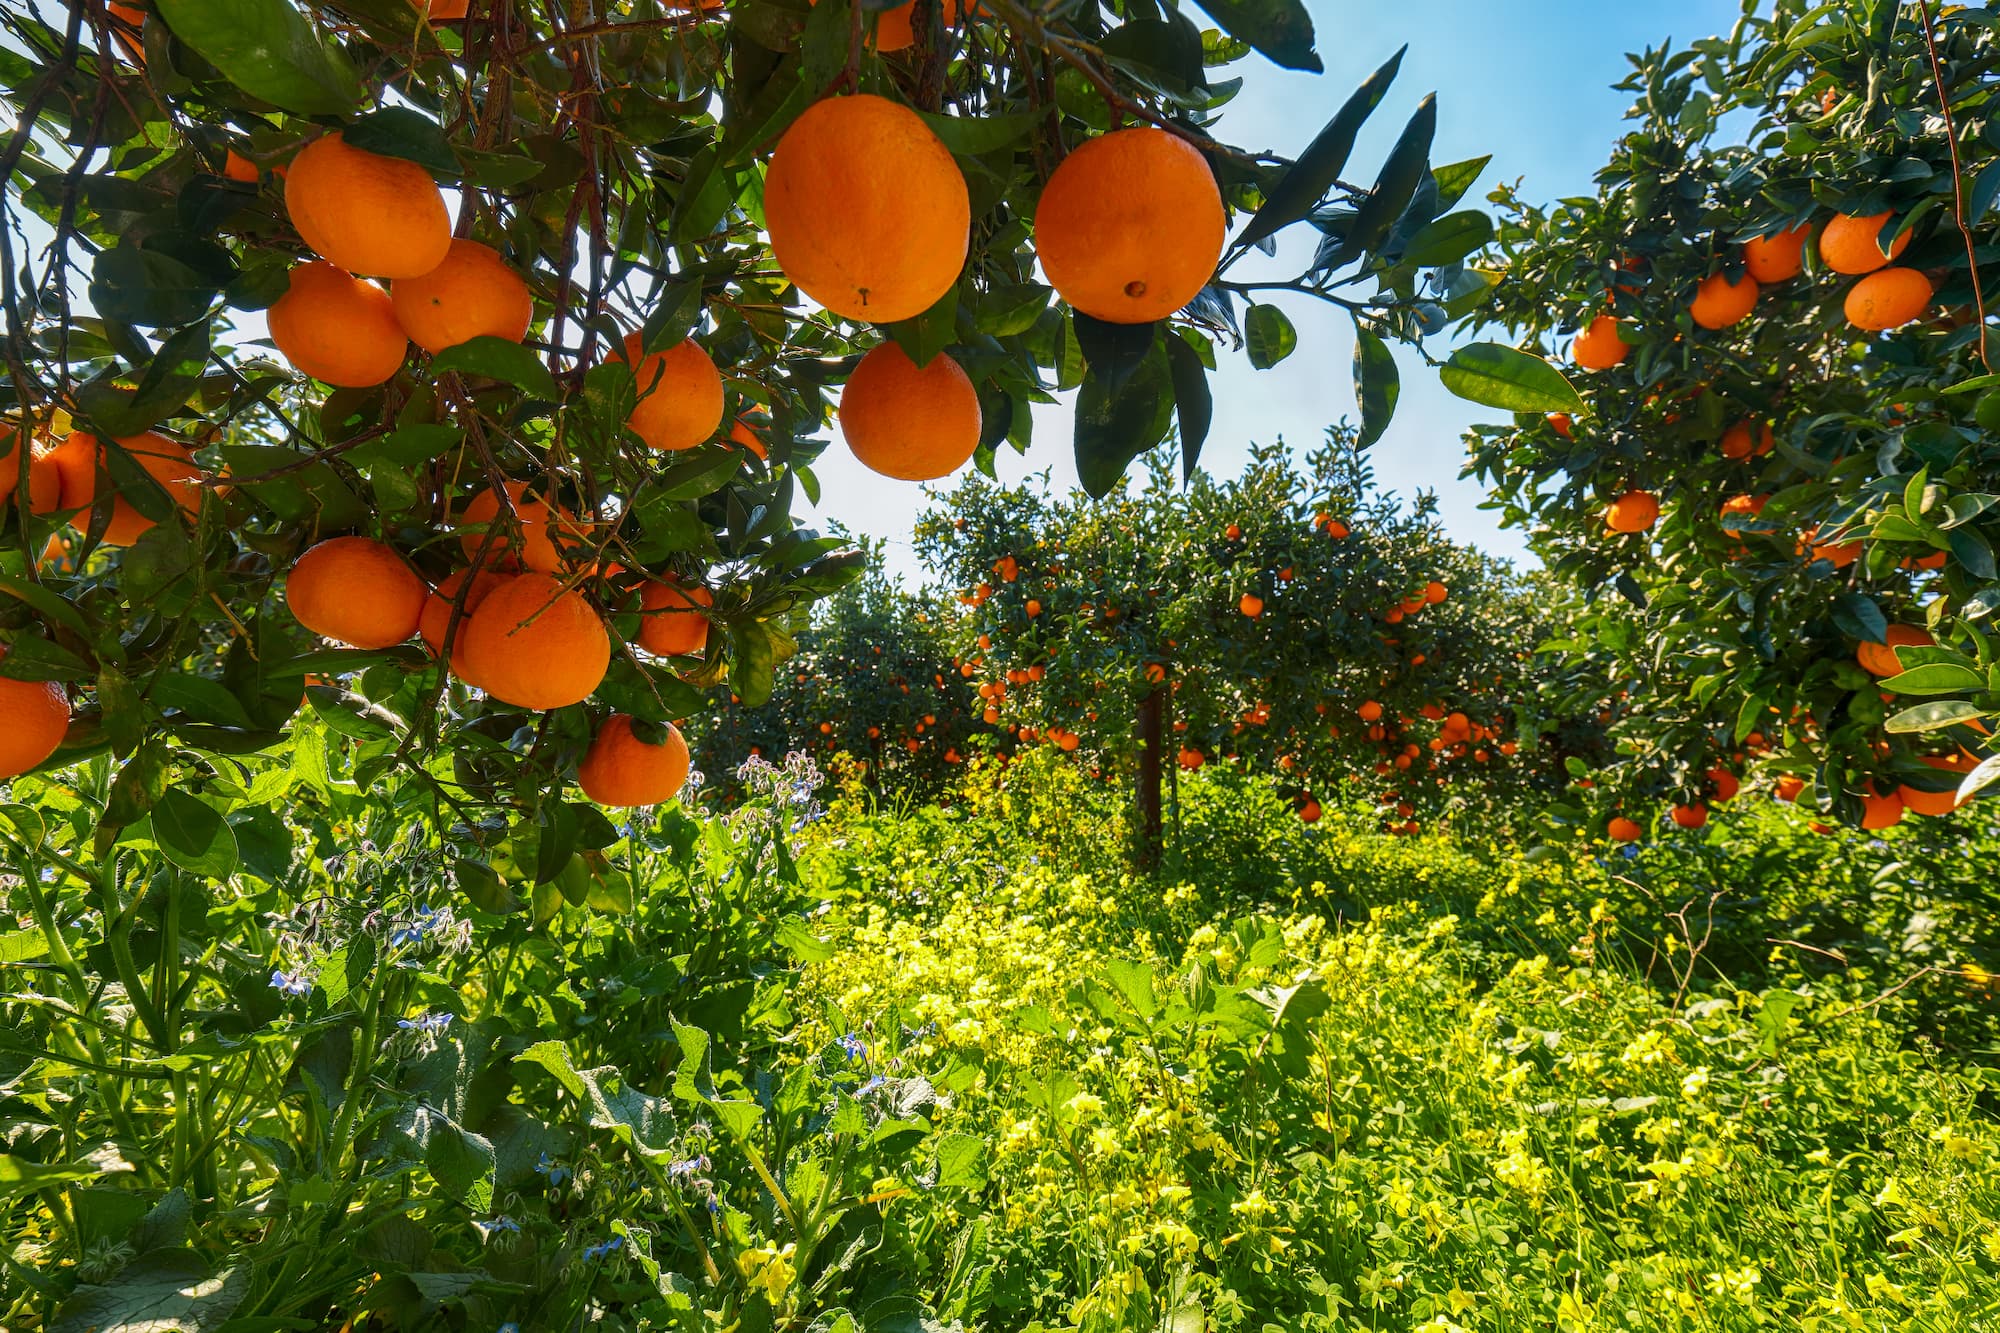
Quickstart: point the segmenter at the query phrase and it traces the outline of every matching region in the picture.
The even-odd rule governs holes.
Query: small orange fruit
[[[1573,439],[1573,420],[1569,413],[1548,413],[1546,419],[1551,428],[1558,434],[1566,439]]]
[[[635,332],[625,337],[621,356],[632,369],[638,400],[628,420],[628,427],[653,449],[676,451],[694,448],[713,437],[724,416],[724,396],[721,375],[705,350],[690,338],[648,355],[642,353],[642,334]]]
[[[1692,830],[1700,829],[1706,824],[1708,817],[1708,810],[1705,804],[1694,803],[1692,804],[1677,804],[1669,811],[1673,822],[1681,828]]]
[[[1798,796],[1804,791],[1806,783],[1804,779],[1795,775],[1781,775],[1774,784],[1774,798],[1785,803],[1795,802]]]
[[[223,175],[226,179],[240,183],[256,184],[260,179],[261,172],[255,164],[232,148],[227,148],[225,154]]]
[[[1205,758],[1201,751],[1192,747],[1183,747],[1178,754],[1178,763],[1182,769],[1191,771],[1200,769],[1205,764]]]
[[[173,497],[184,514],[197,513],[201,502],[200,472],[187,445],[152,431],[138,436],[119,438],[116,442]],[[61,509],[88,510],[95,504],[99,471],[103,470],[105,447],[96,437],[75,431],[49,455],[61,478]],[[156,524],[121,495],[114,495],[112,512],[101,542],[114,546],[128,546]],[[73,522],[80,530],[89,527],[89,514],[79,513]]]
[[[598,731],[578,771],[579,784],[585,796],[597,804],[617,807],[654,806],[673,800],[685,784],[690,768],[690,751],[678,727],[666,722],[649,729],[659,738],[655,740],[640,734],[632,717],[620,714],[608,718]]]
[[[389,295],[376,285],[356,277],[325,261],[297,265],[290,273],[286,292],[270,307],[266,317],[273,342],[294,368],[316,380],[339,387],[368,387],[388,381],[401,367],[408,353],[408,342]]]
[[[1928,631],[1917,625],[1897,624],[1888,627],[1883,644],[1864,641],[1857,646],[1856,659],[1865,670],[1878,677],[1888,677],[1902,674],[1904,669],[1894,650],[1904,647],[1934,646],[1936,641]]]
[[[1732,326],[1747,317],[1755,307],[1760,289],[1756,279],[1747,276],[1732,284],[1724,273],[1716,273],[1703,280],[1690,307],[1691,315],[1697,325],[1712,331]]]
[[[1929,278],[1919,270],[1897,266],[1883,269],[1860,279],[1848,293],[1844,303],[1844,313],[1849,323],[1859,330],[1876,332],[1899,328],[1922,317],[1931,305],[1936,290]]]
[[[1740,781],[1731,771],[1719,767],[1708,770],[1706,776],[1709,786],[1711,800],[1718,803],[1726,802],[1734,798],[1740,789]]]
[[[1051,174],[1035,210],[1035,245],[1045,277],[1073,308],[1099,319],[1120,324],[1148,323],[1169,316],[1195,298],[1213,277],[1226,240],[1226,219],[1215,177],[1202,153],[1181,137],[1150,125],[1114,131],[1081,143]]]
[[[1718,447],[1723,457],[1739,461],[1770,453],[1774,447],[1774,432],[1771,424],[1740,421],[1725,430]],[[1761,429],[1761,435],[1753,435],[1753,427]]]
[[[638,636],[640,646],[656,656],[689,656],[702,652],[706,645],[710,623],[703,610],[713,605],[712,595],[707,588],[697,585],[685,586],[662,580],[648,583],[642,592],[641,602],[642,614]]]
[[[965,180],[949,151],[916,113],[879,95],[859,94],[825,99],[806,109],[781,136],[768,165],[764,194],[766,228],[773,254],[785,274],[808,296],[832,312],[851,319],[886,323],[918,316],[939,301],[958,279],[969,248],[970,204]]]
[[[1612,502],[1606,509],[1606,524],[1609,531],[1625,534],[1639,533],[1650,529],[1659,518],[1660,508],[1657,498],[1649,492],[1635,489],[1625,493]]]
[[[69,702],[60,683],[22,680],[0,676],[0,779],[9,779],[31,771],[51,757],[65,738],[70,718]],[[0,645],[0,659],[5,657],[7,649]]]
[[[407,278],[428,273],[446,259],[451,243],[451,224],[441,193],[428,171],[414,162],[350,147],[337,130],[311,142],[293,158],[286,178],[285,201],[289,216],[303,241],[321,257],[349,273],[370,277]]]
[[[945,477],[964,464],[978,448],[982,421],[976,388],[953,358],[940,352],[921,370],[895,342],[884,342],[865,354],[842,390],[838,412],[841,433],[857,459],[874,472],[899,480],[926,481]]]
[[[447,630],[451,630],[454,663],[462,656],[465,628],[470,616],[504,576],[487,569],[475,570],[459,570],[447,575],[426,597],[420,615],[418,632],[435,657],[442,653]],[[457,626],[451,629],[453,605],[469,575],[472,584],[465,592]]]
[[[533,318],[533,300],[526,282],[493,248],[474,240],[454,238],[445,259],[427,273],[395,280],[389,289],[396,319],[410,340],[434,354],[483,335],[521,343]]]
[[[1633,348],[1619,336],[1619,325],[1614,315],[1607,313],[1596,317],[1587,328],[1578,334],[1572,346],[1572,358],[1579,367],[1593,371],[1609,369],[1624,361]]]
[[[432,23],[462,20],[468,16],[469,0],[427,0],[411,0],[413,7],[426,12],[428,18]]]
[[[1371,700],[1363,703],[1357,710],[1357,714],[1362,721],[1372,723],[1379,721],[1384,713],[1383,705],[1376,701]]]
[[[603,624],[590,602],[551,575],[529,572],[501,579],[462,628],[466,677],[496,699],[528,709],[555,709],[587,699],[603,679],[610,661],[610,640]]]
[[[1424,591],[1424,600],[1428,603],[1433,605],[1443,603],[1449,597],[1449,590],[1447,585],[1437,580],[1432,580],[1426,583]]]
[[[761,433],[770,429],[772,424],[769,412],[761,407],[747,410],[737,416],[731,428],[728,439],[740,445],[761,460],[768,461],[768,450]]]
[[[486,550],[486,562],[505,569],[515,564],[537,572],[554,573],[572,560],[587,554],[591,525],[558,506],[553,506],[523,482],[509,481],[504,484],[516,521],[500,519],[499,495],[490,488],[477,494],[467,505],[459,522],[461,548],[467,559],[478,562],[482,548]]]
[[[1803,247],[1810,234],[1810,224],[1803,224],[1768,237],[1754,238],[1743,245],[1744,267],[1749,276],[1761,284],[1776,284],[1797,276],[1803,269]]]
[[[1886,253],[1881,249],[1880,234],[1892,215],[1885,212],[1870,216],[1840,215],[1831,220],[1822,231],[1819,242],[1820,257],[1832,271],[1850,276],[1871,273],[1886,266],[1907,247],[1912,238],[1911,232],[1904,232],[1894,240]]]
[[[55,447],[38,442],[29,447],[27,462],[29,511],[40,516],[51,513],[61,506],[62,488],[61,473],[55,459]],[[17,426],[0,426],[0,509],[12,508],[20,481],[22,459],[15,451],[17,442],[23,438]]]
[[[1878,795],[1872,783],[1862,792],[1863,816],[1860,826],[1865,830],[1882,830],[1898,824],[1905,814],[1905,802],[1895,791]]]
[[[1255,594],[1246,592],[1240,597],[1238,606],[1240,613],[1246,617],[1254,619],[1260,617],[1264,608],[1263,599]]]
[[[1722,532],[1732,537],[1741,536],[1741,527],[1732,525],[1732,520],[1740,518],[1754,519],[1761,515],[1767,504],[1769,497],[1765,495],[1740,495],[1727,500],[1720,508],[1719,525]]]
[[[1607,825],[1607,835],[1615,841],[1626,843],[1635,842],[1643,836],[1643,830],[1639,824],[1624,816],[1614,816]]]
[[[345,536],[322,541],[301,555],[287,576],[284,595],[298,624],[320,637],[361,649],[383,649],[406,641],[418,628],[427,593],[423,583],[395,550],[384,543],[360,536]]]

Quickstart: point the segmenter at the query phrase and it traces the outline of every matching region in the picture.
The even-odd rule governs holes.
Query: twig
[[[1945,123],[1947,141],[1953,168],[1954,219],[1964,241],[1970,271],[1979,330],[1979,358],[1989,374],[1993,369],[1988,352],[1987,315],[1972,231],[1966,215],[1963,173],[1949,93],[1946,86],[1928,0],[1919,0],[1918,9],[1941,110]]]

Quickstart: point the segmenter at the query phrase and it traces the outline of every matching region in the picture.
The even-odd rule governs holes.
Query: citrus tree
[[[1605,710],[1618,761],[1591,779],[1598,800],[1560,803],[1557,823],[1636,839],[1662,811],[1695,828],[1751,767],[1781,797],[1874,829],[1914,812],[1942,816],[2000,775],[2000,763],[1983,763],[1987,719],[1999,707],[1989,620],[2000,599],[1994,554],[2000,385],[1992,366],[1994,199],[2000,192],[2000,120],[1995,115],[1996,17],[1987,9],[1868,0],[1824,6],[1781,0],[1719,38],[1633,58],[1634,128],[1619,142],[1594,194],[1543,209],[1498,192],[1509,213],[1493,256],[1503,275],[1487,317],[1576,364],[1584,411],[1525,415],[1473,435],[1469,465],[1555,573],[1589,591],[1590,604],[1562,640],[1572,712]]]
[[[1508,568],[1445,536],[1428,495],[1407,506],[1377,489],[1354,431],[1337,427],[1299,466],[1284,444],[1256,448],[1241,477],[1176,485],[1169,456],[1154,455],[1145,486],[1122,485],[1101,502],[968,478],[928,512],[918,526],[919,551],[960,602],[955,625],[959,673],[977,685],[983,723],[1022,743],[1048,743],[1135,778],[1141,826],[1159,830],[1161,775],[1228,757],[1277,776],[1306,820],[1318,819],[1322,797],[1359,778],[1396,829],[1415,831],[1417,812],[1489,807],[1535,790],[1551,796],[1560,780],[1533,745],[1522,755],[1518,738],[1558,727],[1539,710],[1528,651],[1553,626]]]

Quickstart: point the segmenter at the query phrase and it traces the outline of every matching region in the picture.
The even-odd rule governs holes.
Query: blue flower
[[[858,1098],[867,1096],[885,1085],[887,1081],[885,1077],[878,1075],[869,1079],[857,1089],[854,1095]]]
[[[710,1158],[704,1154],[693,1158],[678,1160],[668,1165],[667,1174],[673,1178],[685,1178],[707,1170],[711,1167]]]
[[[447,1012],[424,1012],[413,1017],[398,1020],[399,1029],[429,1033],[436,1033],[445,1030],[453,1022],[454,1016]]]
[[[582,1254],[585,1261],[596,1261],[622,1248],[625,1238],[621,1235],[613,1235],[604,1241],[586,1248]]]
[[[860,1060],[866,1057],[867,1049],[866,1044],[858,1034],[850,1032],[838,1037],[838,1045],[850,1060]]]
[[[519,1233],[521,1229],[517,1221],[503,1215],[487,1219],[472,1219],[472,1224],[480,1233],[483,1239],[490,1240],[493,1235],[500,1232],[510,1232]]]
[[[312,988],[312,982],[301,974],[288,973],[282,970],[274,970],[269,983],[271,987],[280,990],[282,994],[294,997],[301,997],[309,994]]]
[[[551,1187],[559,1187],[574,1174],[570,1169],[557,1163],[552,1163],[546,1152],[543,1152],[534,1168],[535,1172],[546,1176]]]

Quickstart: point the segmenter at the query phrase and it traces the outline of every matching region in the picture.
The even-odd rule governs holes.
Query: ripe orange
[[[461,549],[468,560],[479,562],[482,546],[486,549],[486,562],[498,568],[524,567],[537,572],[554,573],[570,562],[588,554],[591,525],[558,506],[552,505],[524,482],[508,481],[504,485],[518,523],[501,517],[498,493],[489,488],[476,495],[466,506],[459,520]]]
[[[946,477],[966,462],[978,448],[982,422],[977,390],[955,360],[940,352],[921,370],[895,342],[883,342],[864,355],[841,392],[838,414],[842,435],[858,460],[875,472],[898,480],[925,481]]]
[[[55,448],[37,441],[28,449],[27,468],[29,511],[38,515],[48,514],[60,507],[62,492],[61,474],[54,457]],[[19,485],[22,459],[16,451],[16,445],[22,438],[18,427],[0,427],[0,509],[11,507],[15,501],[15,493]]]
[[[642,355],[642,334],[634,331],[625,338],[621,354],[633,372],[638,399],[627,424],[651,448],[672,451],[691,449],[709,440],[720,426],[724,412],[723,384],[718,370],[706,351],[689,337],[652,355]]]
[[[1719,803],[1728,801],[1734,798],[1740,789],[1740,781],[1731,771],[1719,767],[1708,770],[1706,776],[1709,785],[1711,801]]]
[[[240,183],[256,184],[260,179],[261,174],[257,165],[232,148],[227,148],[225,154],[223,175],[226,179]]]
[[[297,265],[290,273],[286,292],[266,312],[270,334],[280,353],[301,373],[336,387],[368,387],[385,382],[401,368],[408,351],[408,341],[389,295],[373,283],[354,277],[325,261]]]
[[[1743,244],[1743,257],[1746,273],[1760,284],[1773,284],[1789,280],[1803,271],[1803,247],[1811,232],[1810,224],[1804,224],[1769,237],[1755,238]]]
[[[554,709],[582,701],[594,691],[608,669],[611,642],[602,622],[588,600],[551,575],[530,572],[503,578],[461,629],[467,678],[495,698],[528,709]]]
[[[1190,747],[1182,747],[1178,754],[1178,763],[1181,768],[1190,771],[1197,770],[1205,764],[1205,758],[1200,750]]]
[[[1181,137],[1150,125],[1114,131],[1078,145],[1051,174],[1035,211],[1035,244],[1045,278],[1071,306],[1099,319],[1123,325],[1164,319],[1193,300],[1214,275],[1227,236],[1224,209],[1214,175],[1200,151]]]
[[[1767,504],[1769,497],[1765,495],[1742,495],[1731,498],[1721,506],[1719,521],[1721,531],[1732,537],[1741,536],[1741,528],[1731,525],[1731,519],[1740,516],[1753,519],[1761,515]]]
[[[1700,829],[1706,824],[1708,817],[1708,810],[1705,804],[1695,803],[1693,804],[1676,804],[1670,811],[1673,822],[1681,828],[1692,830]]]
[[[345,536],[322,541],[301,555],[287,576],[285,592],[288,605],[300,625],[318,636],[361,649],[383,649],[403,642],[418,630],[427,591],[418,577],[391,546],[362,536]]]
[[[1596,317],[1587,328],[1578,334],[1572,346],[1572,358],[1580,368],[1593,371],[1609,369],[1621,363],[1630,354],[1632,347],[1619,336],[1619,325],[1614,315],[1607,313]]]
[[[1894,650],[1903,647],[1935,646],[1935,639],[1928,631],[1918,626],[1903,624],[1889,625],[1883,645],[1864,641],[1857,646],[1856,657],[1859,664],[1871,674],[1881,678],[1902,674],[1904,669]]]
[[[596,734],[578,771],[579,784],[586,797],[599,805],[626,807],[659,805],[674,799],[685,784],[690,768],[690,751],[679,729],[670,723],[657,724],[657,743],[635,732],[634,719],[619,713],[608,718]]]
[[[1639,840],[1643,835],[1643,829],[1635,822],[1625,816],[1614,816],[1607,825],[1607,835],[1615,841],[1628,843]]]
[[[732,425],[728,438],[733,442],[740,445],[761,460],[768,461],[768,448],[761,436],[762,432],[770,430],[772,424],[769,412],[762,408],[752,408],[738,415]]]
[[[638,637],[640,647],[658,656],[688,656],[702,652],[706,645],[710,623],[702,609],[713,606],[712,595],[707,588],[696,585],[684,587],[672,582],[648,582],[642,593],[642,616]]]
[[[1898,328],[1921,318],[1931,304],[1936,291],[1929,278],[1919,270],[1900,266],[1883,269],[1860,279],[1848,293],[1844,303],[1844,313],[1849,323],[1860,330],[1875,332]]]
[[[1309,825],[1316,823],[1322,818],[1323,812],[1321,805],[1316,799],[1309,796],[1299,805],[1298,814],[1301,821]]]
[[[808,296],[832,312],[852,319],[888,323],[924,313],[951,289],[963,268],[969,245],[970,207],[965,180],[949,151],[916,113],[879,95],[859,94],[822,100],[807,109],[782,135],[768,163],[764,196],[765,220],[773,254],[786,275]]]
[[[1770,453],[1774,447],[1774,432],[1771,424],[1740,421],[1728,428],[1720,440],[1719,449],[1723,457],[1738,461]],[[1761,429],[1761,435],[1753,435],[1753,426]]]
[[[1383,705],[1376,701],[1371,700],[1363,703],[1357,710],[1357,715],[1362,721],[1370,723],[1378,722],[1382,717],[1384,713]]]
[[[1260,617],[1264,608],[1263,599],[1255,594],[1246,592],[1241,597],[1238,604],[1239,610],[1245,617],[1254,619]]]
[[[892,8],[876,11],[872,40],[872,47],[883,55],[905,50],[914,44],[914,2],[910,1]],[[945,27],[955,27],[964,18],[965,0],[947,0],[941,6]],[[666,8],[684,10],[693,8],[693,0],[670,0]],[[721,9],[723,0],[704,0],[703,9]]]
[[[1635,489],[1627,492],[1612,502],[1606,509],[1606,523],[1609,530],[1616,533],[1629,534],[1644,532],[1652,527],[1659,517],[1660,507],[1657,498],[1649,492]]]
[[[427,0],[411,0],[413,7],[426,12],[429,20],[434,23],[466,19],[470,0]]]
[[[1440,604],[1447,600],[1449,593],[1448,585],[1436,580],[1432,580],[1426,583],[1424,591],[1424,600],[1431,605]]]
[[[1884,212],[1870,216],[1840,215],[1831,220],[1820,234],[1819,247],[1821,258],[1832,271],[1850,276],[1871,273],[1886,266],[1907,247],[1913,236],[1908,231],[1896,238],[1887,254],[1881,249],[1880,234],[1892,215]]]
[[[1788,803],[1794,802],[1803,791],[1806,784],[1804,779],[1795,775],[1781,775],[1774,784],[1774,796],[1777,800]]]
[[[426,170],[415,162],[351,148],[337,130],[314,141],[293,157],[286,179],[285,202],[289,215],[302,240],[321,257],[349,273],[371,277],[408,278],[428,273],[446,259],[451,243],[451,224],[439,188]]]
[[[106,0],[105,8],[116,21],[111,28],[111,37],[135,67],[142,69],[147,65],[142,36],[146,13],[133,5]]]
[[[0,676],[0,779],[14,778],[39,766],[55,752],[66,735],[71,713],[62,686],[56,682],[26,681]],[[0,645],[0,659],[6,656],[6,648]]]
[[[441,580],[424,600],[417,629],[434,656],[442,653],[447,630],[451,628],[453,605],[461,587],[470,575],[472,585],[466,590],[457,626],[452,631],[452,653],[455,668],[462,656],[465,631],[470,616],[504,576],[490,569],[454,571]]]
[[[1843,569],[1853,564],[1863,553],[1863,543],[1858,539],[1843,541],[1817,541],[1818,530],[1816,526],[1805,533],[1801,545],[1809,550],[1811,559],[1827,561],[1837,569]]]
[[[1690,312],[1695,323],[1704,329],[1717,330],[1732,326],[1747,317],[1755,307],[1760,289],[1756,279],[1746,276],[1738,282],[1732,284],[1724,273],[1716,273],[1703,280],[1690,307]]]
[[[1861,795],[1864,813],[1860,826],[1865,830],[1882,830],[1893,826],[1900,822],[1905,812],[1905,803],[1897,793],[1878,794],[1871,783]]]
[[[192,460],[189,446],[154,432],[122,438],[116,441],[173,497],[184,514],[196,514],[201,503],[200,470]],[[75,431],[49,455],[61,478],[61,509],[89,510],[95,502],[105,447],[96,437]],[[126,547],[156,524],[134,508],[123,495],[116,495],[102,542],[107,545]],[[80,512],[73,521],[79,529],[87,529],[91,521],[89,514]]]
[[[1908,810],[1924,816],[1939,817],[1952,813],[1961,803],[1955,790],[1931,791],[1899,783],[1895,794]]]
[[[433,354],[480,336],[494,336],[519,344],[525,337],[533,316],[533,300],[526,282],[493,248],[471,239],[452,239],[446,258],[427,273],[395,280],[389,288],[395,317],[409,339]]]

